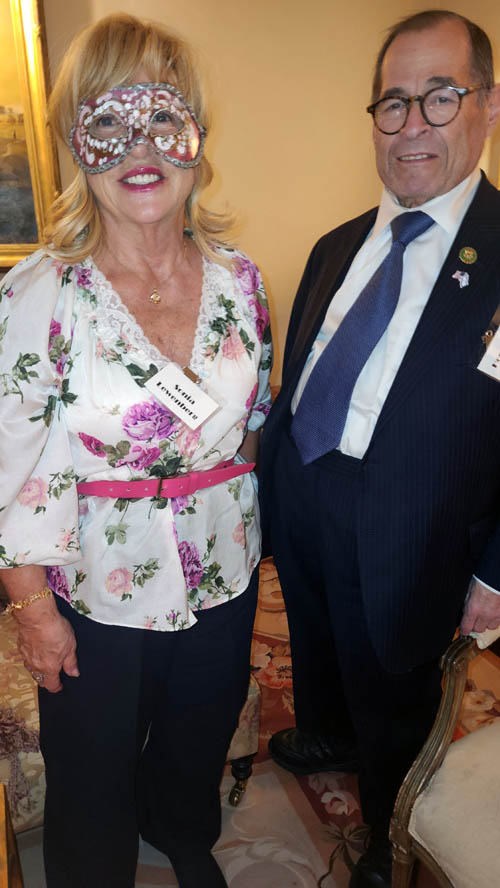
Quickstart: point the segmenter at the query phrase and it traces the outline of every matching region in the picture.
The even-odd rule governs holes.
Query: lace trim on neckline
[[[149,339],[138,322],[109,281],[96,265],[90,256],[81,265],[90,268],[92,277],[92,288],[97,300],[97,308],[92,312],[98,323],[98,332],[106,334],[103,338],[122,339],[130,344],[131,350],[142,353],[146,360],[155,364],[159,369],[171,362],[169,357],[165,355]],[[218,297],[224,288],[223,276],[226,269],[202,256],[203,267],[202,286],[200,304],[189,366],[200,378],[206,377],[204,349],[204,341],[209,329],[210,320],[215,316],[218,303]]]

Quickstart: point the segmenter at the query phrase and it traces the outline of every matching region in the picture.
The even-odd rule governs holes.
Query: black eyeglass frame
[[[367,106],[366,111],[372,115],[374,123],[378,130],[383,133],[389,135],[393,135],[401,131],[407,123],[410,107],[413,102],[419,102],[422,115],[427,124],[434,127],[440,127],[445,126],[452,122],[459,114],[464,96],[468,95],[480,90],[490,88],[485,86],[465,87],[459,87],[447,84],[442,86],[436,86],[429,90],[423,95],[417,95],[409,97],[398,95],[383,97],[376,102]],[[424,103],[426,99],[433,91],[447,89],[456,93],[459,97],[459,101],[456,112],[446,123],[433,123],[429,120],[424,107]],[[389,101],[395,99],[402,101],[406,107],[406,113],[404,121],[398,129],[390,132],[381,128],[377,122],[376,117],[376,107],[383,102]]]

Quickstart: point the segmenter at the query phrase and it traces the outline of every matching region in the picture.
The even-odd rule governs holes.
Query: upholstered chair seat
[[[410,817],[409,830],[411,836],[435,859],[456,888],[492,888],[496,878],[500,885],[500,718],[452,744],[441,767],[434,776],[430,784],[416,800]]]

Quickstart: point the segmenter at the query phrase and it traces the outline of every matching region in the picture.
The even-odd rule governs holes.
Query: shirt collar
[[[428,214],[449,234],[456,232],[474,196],[480,181],[480,171],[477,167],[472,173],[450,191],[438,196],[415,208]],[[409,210],[400,205],[397,199],[388,189],[384,188],[374,227],[372,233],[372,237],[377,237],[383,230],[387,228],[395,217]]]

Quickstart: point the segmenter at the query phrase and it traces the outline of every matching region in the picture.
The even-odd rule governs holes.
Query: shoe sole
[[[289,772],[299,775],[307,775],[317,773],[330,772],[335,771],[343,773],[357,773],[359,769],[359,763],[355,760],[348,760],[344,762],[317,763],[316,765],[299,765],[294,763],[290,763],[287,759],[283,759],[269,748],[270,755],[274,762]]]

